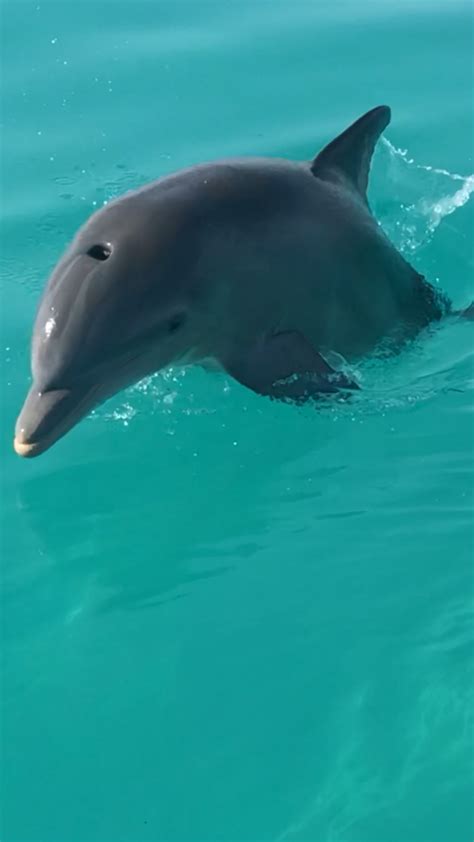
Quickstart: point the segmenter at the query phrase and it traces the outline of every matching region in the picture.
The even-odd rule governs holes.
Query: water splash
[[[200,372],[198,368],[193,368],[192,373],[190,368],[172,367],[166,370],[146,377],[126,390],[124,394],[125,398],[119,405],[108,405],[100,406],[90,414],[92,418],[120,423],[126,427],[133,421],[143,414],[150,416],[157,414],[164,416],[171,416],[177,413],[187,416],[215,413],[215,407],[196,405],[196,396],[200,391],[199,377],[206,376],[204,372]],[[219,394],[225,394],[229,389],[227,381],[213,378],[213,383],[216,387]],[[167,431],[172,436],[175,431],[171,428]],[[193,383],[192,387],[188,384],[191,376]]]
[[[375,159],[375,169],[383,169],[384,175],[383,180],[384,190],[381,197],[372,202],[376,215],[392,240],[402,252],[414,253],[429,242],[442,220],[466,204],[474,191],[474,174],[465,176],[442,169],[418,163],[408,155],[408,151],[396,147],[384,137],[376,152]]]

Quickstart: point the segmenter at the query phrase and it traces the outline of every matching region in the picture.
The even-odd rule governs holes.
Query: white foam
[[[405,150],[396,147],[384,137],[377,150],[376,161],[381,159],[384,171],[383,178],[384,196],[374,204],[381,206],[376,213],[386,231],[401,251],[415,252],[430,241],[434,233],[444,218],[450,215],[467,203],[474,191],[474,174],[464,176],[458,173],[452,173],[445,169],[417,163]]]

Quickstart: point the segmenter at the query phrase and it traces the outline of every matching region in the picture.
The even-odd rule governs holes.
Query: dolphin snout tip
[[[34,443],[25,441],[19,436],[15,436],[13,442],[13,447],[16,454],[22,457],[26,458],[30,458],[38,454],[39,450],[38,445]]]
[[[24,458],[30,458],[38,456],[47,450],[82,418],[94,405],[95,390],[91,387],[72,389],[60,389],[40,390],[34,384],[27,395],[20,413],[18,417],[13,435],[13,447],[16,454]]]

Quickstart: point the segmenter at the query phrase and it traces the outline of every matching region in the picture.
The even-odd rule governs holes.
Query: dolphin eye
[[[167,326],[169,333],[173,333],[181,327],[185,320],[185,314],[180,313],[173,316],[169,321]]]
[[[105,261],[110,257],[112,250],[111,246],[108,244],[96,244],[91,246],[87,252],[88,256],[100,261]]]

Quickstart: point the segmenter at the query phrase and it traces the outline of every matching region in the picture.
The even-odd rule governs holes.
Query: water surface
[[[28,342],[38,295],[61,250],[87,215],[111,197],[184,165],[221,156],[255,154],[308,158],[356,117],[380,102],[392,105],[393,121],[374,158],[370,201],[389,234],[415,266],[449,293],[457,307],[467,305],[473,297],[473,7],[457,0],[307,2],[267,1],[54,2],[5,0],[2,25],[3,132],[2,166],[1,399],[3,646],[3,836],[9,842],[135,842],[149,840],[302,840],[314,842],[459,842],[473,838],[472,662],[473,530],[473,325],[450,321],[425,334],[396,359],[366,360],[357,373],[365,389],[357,401],[318,412],[271,404],[222,376],[175,369],[113,398],[40,459],[23,463],[11,451],[12,427],[28,383]]]

